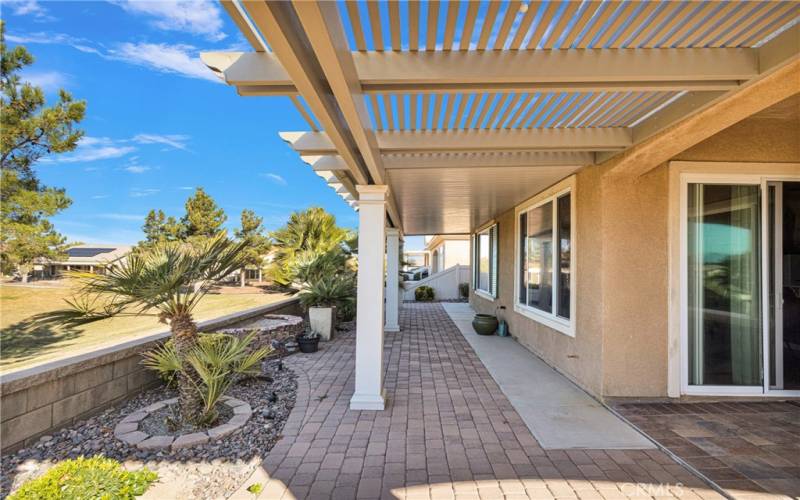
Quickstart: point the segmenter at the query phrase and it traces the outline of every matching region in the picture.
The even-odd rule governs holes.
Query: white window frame
[[[799,181],[800,176],[785,173],[781,171],[800,167],[799,163],[752,163],[673,161],[669,165],[671,176],[676,184],[677,192],[671,195],[672,213],[677,213],[677,222],[671,229],[671,244],[677,243],[677,248],[670,250],[671,267],[670,286],[677,296],[676,307],[670,306],[670,345],[677,333],[679,349],[675,352],[670,348],[669,373],[670,384],[677,382],[679,393],[670,390],[670,397],[681,395],[708,396],[754,396],[795,397],[800,395],[800,391],[771,389],[769,385],[769,335],[769,314],[762,314],[762,385],[740,386],[689,385],[688,374],[688,269],[687,241],[688,187],[689,183],[710,184],[744,184],[760,186],[761,200],[761,247],[762,307],[766,306],[769,300],[767,287],[768,259],[762,257],[768,253],[767,185],[774,181]],[[749,171],[759,171],[759,173],[739,173]]]
[[[573,338],[576,336],[577,308],[576,296],[577,286],[577,236],[576,187],[575,176],[571,177],[521,204],[515,208],[515,228],[514,288],[513,299],[514,311],[528,318]],[[553,219],[553,242],[557,242],[557,199],[567,194],[570,195],[570,275],[571,280],[570,289],[570,319],[561,317],[556,314],[558,291],[558,263],[559,251],[552,252],[553,286],[553,312],[550,313],[519,303],[520,277],[520,267],[522,263],[522,257],[520,247],[520,215],[543,205],[549,202],[553,203],[552,215]]]
[[[497,223],[493,221],[483,226],[472,235],[472,244],[473,248],[472,263],[472,271],[473,293],[482,298],[493,301],[497,298],[499,281],[497,275],[499,272],[499,260],[497,257],[499,246],[499,228]],[[479,268],[479,258],[480,260],[478,239],[481,234],[488,234],[490,248],[489,263],[490,267],[489,284],[490,290],[486,291],[478,288],[479,282],[478,276],[480,271]],[[491,292],[492,279],[493,274],[495,276],[495,290]],[[491,238],[491,230],[494,228],[495,238]],[[494,246],[493,253],[491,247]],[[491,273],[493,268],[494,274]]]

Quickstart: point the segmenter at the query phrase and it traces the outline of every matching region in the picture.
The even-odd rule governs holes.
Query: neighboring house
[[[430,264],[429,260],[430,256],[426,250],[410,251],[406,250],[403,253],[404,268],[409,269],[407,268],[428,267]]]
[[[470,266],[470,235],[434,235],[425,237],[426,250],[431,257],[431,274],[435,274],[458,264],[465,266]]]
[[[598,398],[639,398],[800,396],[800,28],[793,3],[729,2],[703,16],[669,3],[636,4],[602,12],[609,3],[582,2],[580,8],[551,2],[523,13],[484,17],[451,15],[439,17],[441,27],[424,19],[410,30],[393,15],[391,37],[376,9],[343,16],[334,2],[268,2],[257,9],[244,1],[248,19],[235,9],[228,10],[255,49],[244,53],[204,53],[203,61],[243,95],[292,95],[312,131],[280,134],[359,214],[359,268],[354,409],[383,409],[383,332],[397,330],[397,265],[401,235],[472,233],[473,279],[470,301],[476,312],[495,314],[499,308],[516,340]],[[455,41],[453,34],[472,33],[472,40]],[[760,17],[747,18],[756,7]]]
[[[126,258],[133,247],[128,245],[100,244],[86,244],[73,246],[66,251],[67,260],[59,261],[41,261],[34,266],[34,276],[41,278],[57,278],[65,271],[80,271],[94,273],[102,273],[108,268],[122,261]]]

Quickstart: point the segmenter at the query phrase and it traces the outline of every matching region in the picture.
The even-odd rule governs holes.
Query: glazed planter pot
[[[497,329],[498,323],[496,316],[487,314],[476,314],[472,322],[473,327],[476,333],[480,335],[493,335]]]
[[[330,341],[333,337],[335,325],[336,311],[336,307],[310,307],[308,311],[309,315],[309,321],[311,330],[316,333],[325,341]]]
[[[312,353],[318,351],[319,345],[320,337],[306,338],[308,337],[298,337],[297,341],[299,349],[302,353]]]

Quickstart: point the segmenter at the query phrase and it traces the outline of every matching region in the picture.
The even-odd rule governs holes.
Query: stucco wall
[[[445,269],[457,265],[470,266],[470,240],[445,240],[443,244],[445,248]]]
[[[608,167],[589,166],[576,174],[576,224],[577,292],[576,337],[570,338],[513,311],[515,231],[514,209],[498,215],[500,246],[499,295],[493,302],[473,294],[470,301],[478,312],[492,313],[499,304],[507,307],[504,313],[512,334],[524,345],[593,394],[604,397],[664,397],[668,395],[670,328],[670,261],[675,259],[669,241],[670,227],[676,216],[670,209],[670,170],[666,163],[641,176],[604,176]],[[751,118],[729,128],[676,156],[675,160],[731,162],[800,162],[800,143],[798,122],[784,119]],[[737,174],[748,167],[742,166],[733,168]]]

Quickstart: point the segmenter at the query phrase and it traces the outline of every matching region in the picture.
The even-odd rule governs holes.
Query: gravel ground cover
[[[185,498],[224,498],[237,489],[252,473],[280,437],[281,430],[295,403],[297,386],[296,375],[279,360],[267,360],[262,367],[262,377],[243,381],[231,388],[227,395],[249,403],[254,413],[241,431],[222,439],[199,446],[173,451],[169,450],[147,451],[125,444],[113,435],[115,425],[126,416],[140,408],[177,395],[165,386],[151,389],[128,401],[51,435],[42,437],[39,442],[14,454],[2,457],[2,478],[0,482],[0,497],[5,497],[29,478],[41,475],[58,461],[79,456],[101,455],[119,460],[132,469],[146,466],[159,474],[159,483],[153,488],[166,486],[170,496]]]

